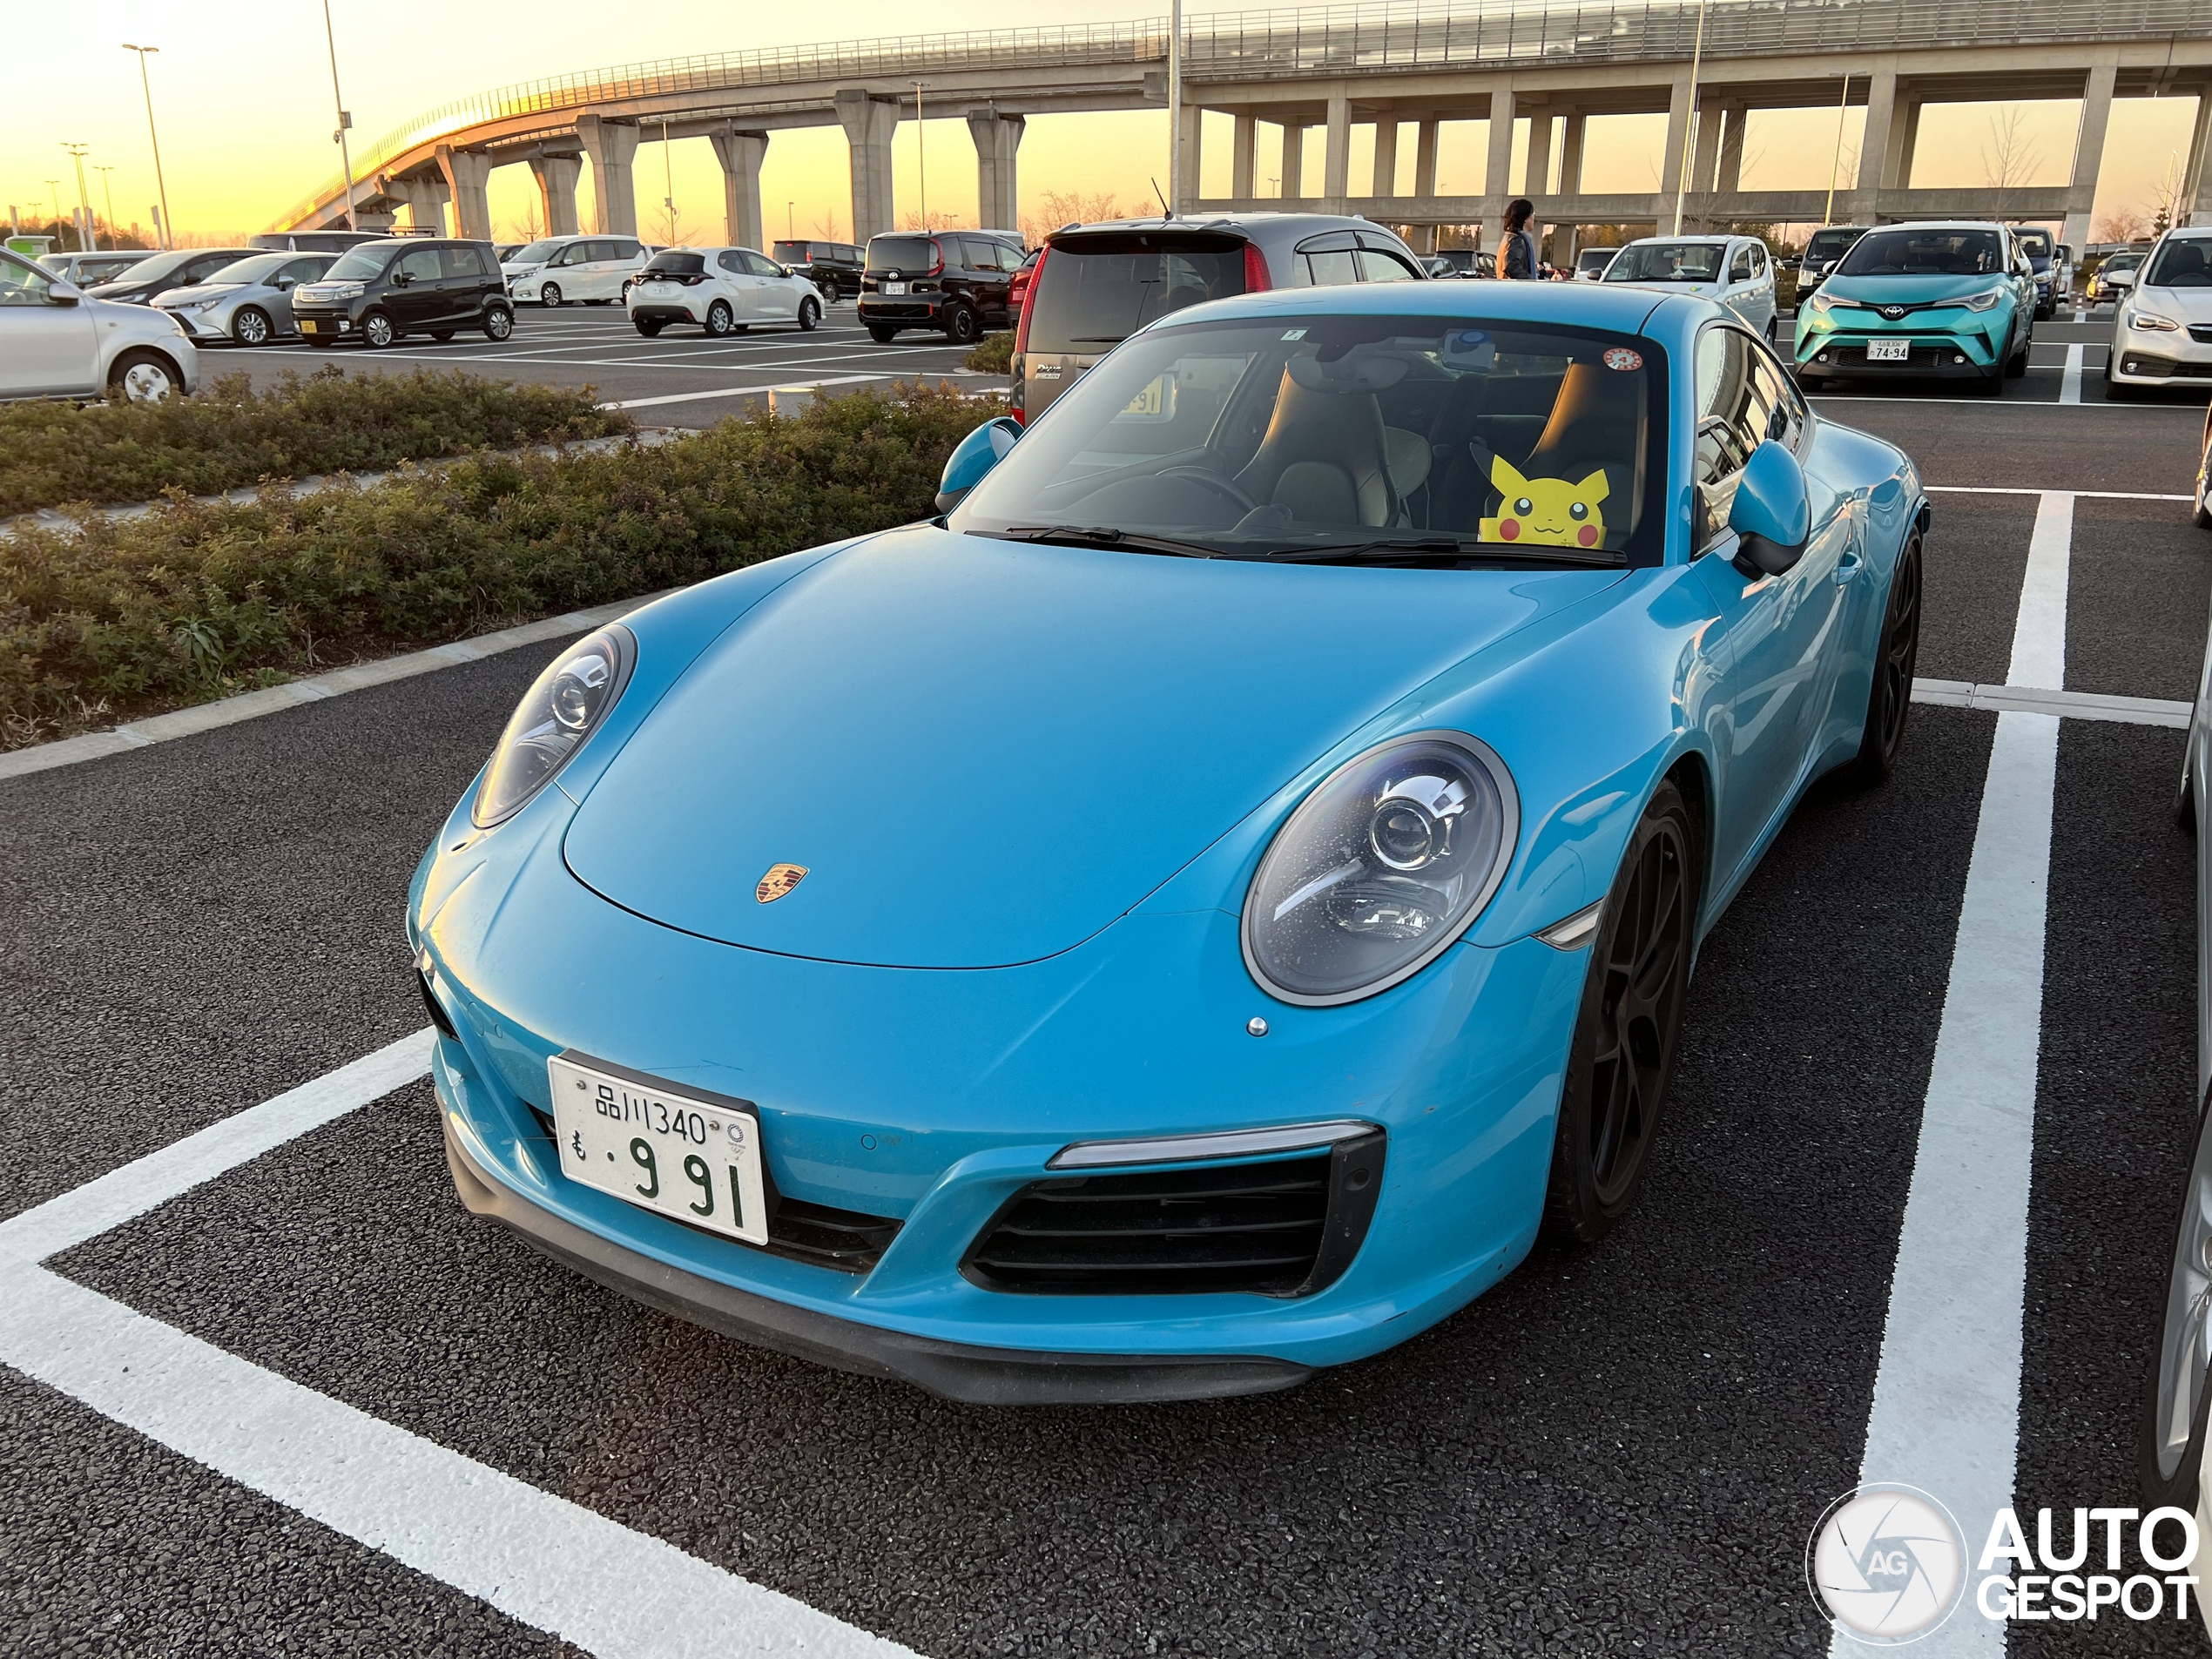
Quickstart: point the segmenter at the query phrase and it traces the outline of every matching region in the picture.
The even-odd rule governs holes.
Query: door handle
[[[1861,558],[1855,547],[1847,547],[1839,559],[1834,573],[1834,579],[1839,584],[1849,581],[1857,574],[1861,565]]]

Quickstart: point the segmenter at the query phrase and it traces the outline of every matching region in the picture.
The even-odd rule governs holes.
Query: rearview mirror
[[[1741,541],[1734,563],[1748,576],[1778,576],[1790,570],[1802,556],[1810,532],[1810,506],[1804,475],[1796,457],[1781,443],[1770,438],[1761,442],[1740,473],[1728,522]]]
[[[959,443],[948,459],[934,503],[940,514],[950,512],[1011,449],[1022,434],[1022,427],[1010,417],[1000,416],[976,428]]]

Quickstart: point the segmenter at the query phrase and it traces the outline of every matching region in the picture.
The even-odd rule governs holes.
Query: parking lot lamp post
[[[1681,170],[1676,197],[1672,234],[1680,236],[1683,229],[1684,206],[1693,172],[1693,157],[1696,148],[1689,132],[1685,132]],[[1702,41],[1706,16],[1706,0],[1699,0],[1698,14],[1691,67],[1692,96],[1691,123],[1692,126],[1702,111],[1697,84],[1702,64]]]
[[[49,185],[53,204],[53,219],[56,228],[57,237],[60,235],[61,223],[58,199],[58,189],[59,180],[50,179],[45,182]]]
[[[1831,175],[1824,216],[1824,226],[1834,223],[1833,206],[1839,170],[1844,124],[1848,105],[1850,74],[1846,72],[1838,107],[1838,118],[1835,147],[1831,160]]]
[[[341,149],[347,223],[349,231],[358,230],[354,198],[347,134],[352,118],[344,107],[335,54],[334,37],[328,1],[324,0],[327,40],[332,69],[334,96],[337,122],[334,136]]]
[[[672,244],[677,240],[677,219],[672,193],[672,159],[671,152],[668,124],[664,117],[661,124],[663,127],[663,149],[664,166],[664,204],[668,218],[668,240]]]
[[[85,180],[83,157],[89,150],[89,145],[65,142],[61,146],[71,155],[75,164],[80,199],[79,239],[83,251],[98,251],[97,236],[93,233],[93,221]]]
[[[913,84],[915,89],[917,156],[920,209],[920,227],[926,234],[930,227],[927,207],[926,167],[926,129],[923,125],[923,106],[922,91],[926,83],[916,79]]]
[[[111,180],[111,176],[115,168],[111,165],[95,164],[93,169],[102,173],[105,197],[111,235],[118,234],[114,210],[112,206]]]
[[[147,56],[158,51],[160,48],[123,43],[124,48],[138,53],[142,74],[142,83],[149,120],[149,131],[156,171],[161,214],[159,241],[165,251],[173,239],[173,222],[165,194],[165,181],[161,164],[145,60]]]
[[[1181,66],[1182,0],[1171,0],[1168,48],[1167,87],[1170,134],[1169,185],[1166,214],[1171,218],[1182,198],[1181,107],[1182,104]]]

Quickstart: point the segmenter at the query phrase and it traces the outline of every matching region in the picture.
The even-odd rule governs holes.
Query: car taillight
[[[1244,262],[1245,292],[1249,293],[1267,291],[1272,287],[1264,254],[1256,244],[1246,242],[1244,252]]]
[[[1026,425],[1025,396],[1026,366],[1017,354],[1012,363],[1012,383],[1008,402],[1008,414],[1019,424]]]
[[[1023,293],[1014,350],[1017,355],[1026,351],[1029,331],[1032,309],[1042,276],[1049,257],[1050,248],[1047,247],[1040,251],[1036,264],[1029,273],[1027,287]]]

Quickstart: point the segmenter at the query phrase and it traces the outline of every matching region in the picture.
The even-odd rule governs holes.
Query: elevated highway
[[[2212,180],[2204,164],[2212,116],[2212,0],[1713,0],[1698,40],[1698,6],[1676,0],[1579,3],[1415,3],[1221,13],[1184,20],[1181,149],[1184,212],[1315,206],[1418,228],[1481,222],[1493,240],[1507,200],[1537,179],[1547,225],[1671,220],[1686,177],[1686,221],[1817,220],[1826,216],[1826,190],[1745,191],[1739,182],[1746,117],[1755,109],[1863,106],[1866,124],[1855,176],[1840,181],[1834,216],[1858,221],[1950,215],[2063,221],[2067,239],[2083,244],[2114,98],[2172,95],[2197,100],[2182,199],[2188,217],[2212,220]],[[430,111],[376,140],[361,156],[351,197],[365,224],[408,223],[489,238],[487,181],[496,165],[529,165],[550,232],[637,233],[633,164],[639,143],[708,137],[723,169],[727,236],[761,246],[760,165],[777,131],[836,124],[849,140],[855,239],[895,226],[890,139],[925,80],[930,112],[964,116],[976,147],[982,223],[1018,223],[1017,152],[1028,116],[1167,105],[1168,23],[1157,21],[921,37],[662,60],[502,87]],[[2082,112],[2066,183],[2023,189],[1934,190],[1910,186],[1921,112],[1930,105],[2014,98],[2080,99]],[[1581,187],[1584,124],[1591,115],[1664,112],[1668,118],[1659,187],[1650,192],[1593,194]],[[1488,120],[1489,146],[1480,195],[1437,193],[1438,129],[1449,120]],[[1202,111],[1231,117],[1231,193],[1198,197]],[[334,176],[280,219],[280,230],[343,224],[347,189]],[[1372,175],[1352,177],[1353,128],[1373,126]],[[1397,194],[1401,127],[1415,143],[1411,194]],[[593,223],[579,224],[576,192],[586,162],[593,171]],[[1320,179],[1306,177],[1305,133],[1325,132]],[[1513,133],[1530,119],[1526,171],[1516,179]],[[1279,152],[1261,155],[1262,123],[1280,130]]]

